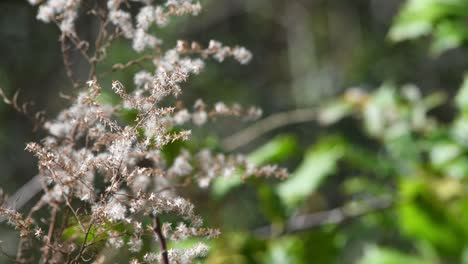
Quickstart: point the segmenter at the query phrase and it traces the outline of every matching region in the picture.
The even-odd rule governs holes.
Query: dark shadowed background
[[[295,109],[320,108],[322,104],[340,96],[347,88],[356,87],[372,92],[383,83],[391,83],[396,86],[411,83],[420,87],[423,94],[441,90],[453,97],[461,83],[468,61],[466,50],[462,48],[452,49],[437,56],[430,52],[430,39],[425,37],[409,42],[392,43],[387,34],[403,2],[398,0],[204,0],[202,13],[197,17],[178,18],[165,29],[155,33],[165,40],[164,47],[173,47],[178,39],[195,40],[205,44],[214,38],[228,45],[243,45],[255,54],[250,64],[241,66],[231,60],[220,64],[210,60],[204,73],[191,78],[184,88],[183,100],[189,105],[199,98],[209,103],[220,101],[260,106],[265,116]],[[412,249],[427,246],[427,255],[435,254],[424,240],[415,247],[410,240],[399,238],[399,233],[383,225],[379,229],[383,235],[376,239],[369,229],[359,227],[373,224],[371,219],[361,222],[346,232],[338,228],[331,232],[321,231],[302,238],[303,244],[288,240],[266,245],[238,231],[250,231],[271,222],[270,216],[258,204],[262,198],[254,191],[257,185],[253,184],[234,190],[235,194],[229,194],[220,201],[200,192],[190,191],[191,197],[209,221],[227,230],[229,245],[221,251],[232,258],[224,259],[215,254],[210,260],[214,263],[253,263],[262,261],[280,263],[353,263],[359,256],[368,241],[410,248],[409,252],[420,251]],[[51,118],[68,103],[61,95],[73,94],[74,90],[65,74],[58,40],[59,32],[55,25],[38,22],[35,18],[37,10],[25,1],[1,0],[0,5],[0,86],[9,97],[19,90],[19,102],[34,102],[33,109],[46,111],[46,116]],[[43,131],[32,132],[31,120],[0,102],[0,185],[5,193],[12,194],[36,174],[35,161],[31,154],[24,151],[25,142],[40,140]],[[344,121],[327,130],[312,120],[274,129],[238,147],[237,151],[249,153],[278,135],[289,134],[298,142],[296,150],[280,163],[293,171],[300,162],[306,149],[319,139],[338,131],[365,147],[374,148],[378,143],[367,139],[353,120]],[[338,188],[348,174],[355,174],[351,171],[346,171],[327,181],[318,193],[311,194],[310,203],[301,211],[310,212],[339,206],[347,199]],[[228,119],[194,130],[194,140],[204,142],[208,139],[218,142],[250,125],[233,119]],[[103,71],[110,65],[127,61],[135,55],[126,42],[119,42],[112,47],[107,61],[98,68]],[[118,79],[125,85],[131,86],[136,67],[124,72],[118,72],[107,75],[100,81],[103,86],[110,90],[111,80]],[[3,250],[10,253],[16,248],[14,232],[3,223],[0,230]],[[93,36],[95,22],[85,18],[79,20],[78,29],[81,34]],[[84,81],[88,66],[73,52],[73,68]],[[449,106],[434,112],[443,122],[452,120],[453,109]],[[353,245],[345,242],[348,235],[363,238]],[[288,252],[274,249],[292,247]],[[298,258],[290,259],[297,252]],[[317,261],[307,262],[313,257]]]

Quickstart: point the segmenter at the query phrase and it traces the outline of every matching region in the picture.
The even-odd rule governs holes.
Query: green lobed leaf
[[[322,139],[308,150],[301,164],[287,180],[278,185],[277,190],[279,195],[287,207],[293,207],[305,199],[311,194],[316,191],[325,178],[330,175],[335,171],[337,162],[345,154],[345,143],[340,137],[329,137]]]

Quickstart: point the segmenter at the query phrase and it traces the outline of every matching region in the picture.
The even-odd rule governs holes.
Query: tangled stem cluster
[[[159,45],[163,41],[149,33],[151,27],[165,27],[172,16],[197,15],[201,10],[200,4],[187,0],[169,0],[158,6],[150,0],[132,1],[121,0],[97,1],[75,0],[28,0],[32,4],[39,6],[37,18],[42,21],[56,23],[62,31],[61,41],[67,73],[76,87],[83,86],[71,103],[70,107],[62,111],[55,119],[44,122],[43,127],[49,134],[39,143],[28,143],[26,149],[37,157],[43,194],[26,217],[8,208],[0,208],[0,212],[20,231],[21,239],[16,260],[20,262],[29,262],[35,248],[41,248],[41,263],[73,263],[91,259],[101,264],[106,261],[106,250],[125,247],[133,256],[132,263],[190,263],[194,258],[206,256],[208,248],[202,243],[187,249],[170,249],[166,241],[178,241],[193,237],[213,238],[220,234],[219,230],[203,227],[203,220],[196,212],[193,204],[175,189],[195,181],[202,188],[207,188],[215,177],[240,174],[244,177],[261,176],[284,178],[288,175],[285,170],[276,166],[255,167],[241,155],[227,155],[204,149],[195,154],[183,149],[173,161],[167,160],[162,151],[163,147],[176,141],[190,140],[191,131],[183,127],[204,125],[208,120],[222,116],[237,116],[250,121],[262,115],[258,108],[244,108],[236,104],[230,106],[220,102],[211,107],[198,100],[191,109],[182,106],[162,107],[166,99],[180,95],[189,76],[200,73],[203,69],[205,60],[211,57],[220,62],[231,56],[242,64],[248,63],[252,56],[244,47],[224,47],[220,42],[212,41],[204,48],[197,42],[179,41],[173,49],[162,52]],[[137,52],[150,51],[141,58],[151,59],[153,68],[138,72],[134,75],[135,87],[128,89],[118,81],[113,81],[110,88],[122,99],[118,105],[108,105],[101,101],[102,88],[98,81],[96,65],[106,57],[108,47],[119,37],[132,40],[132,48]],[[80,38],[75,28],[76,20],[81,14],[92,14],[100,24],[99,33],[93,45]],[[90,65],[88,81],[83,85],[75,79],[67,55],[73,49],[77,49]],[[133,120],[125,122],[118,118],[122,110],[135,113]],[[39,222],[36,216],[38,210],[49,211],[48,222]],[[142,245],[147,242],[160,244],[160,250]],[[113,69],[125,69],[130,63],[114,65]],[[162,221],[166,215],[172,215],[171,221]]]

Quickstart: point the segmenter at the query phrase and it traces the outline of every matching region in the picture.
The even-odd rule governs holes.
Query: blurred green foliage
[[[258,26],[262,31],[245,34],[246,44],[235,37],[237,33],[222,27],[215,32],[216,25],[209,26],[224,42],[244,44],[254,49],[258,62],[243,72],[235,72],[232,65],[208,65],[207,73],[189,82],[187,99],[209,95],[209,100],[240,98],[243,103],[257,99],[271,112],[287,106],[317,106],[317,126],[304,125],[293,133],[280,133],[258,148],[250,149],[248,160],[257,165],[276,163],[289,167],[292,175],[285,181],[250,179],[245,182],[237,176],[216,179],[209,192],[189,190],[186,194],[194,199],[209,226],[219,226],[223,233],[219,239],[208,242],[212,249],[204,263],[350,263],[371,264],[468,263],[468,76],[455,76],[455,80],[464,79],[456,93],[434,88],[449,86],[443,78],[427,89],[419,89],[413,85],[401,85],[402,81],[413,80],[423,84],[434,76],[412,68],[421,49],[428,42],[432,56],[443,56],[456,49],[463,50],[468,44],[467,20],[468,0],[409,0],[404,2],[388,33],[386,47],[365,29],[366,36],[354,53],[333,53],[328,45],[342,45],[326,28],[336,26],[332,23],[339,15],[327,17],[320,13],[301,23],[314,25],[309,36],[307,30],[289,33],[289,55],[282,51],[274,36],[266,49],[256,38],[277,31],[287,31],[271,21],[276,9],[293,9],[292,14],[300,13],[289,3],[255,11],[261,1],[253,1],[246,4],[248,11],[257,13],[245,24]],[[106,72],[115,64],[127,61],[135,56],[125,43],[116,43],[109,52],[106,63],[99,65],[99,72]],[[321,100],[324,90],[362,82],[366,84],[384,83],[375,90],[351,89],[341,95]],[[221,151],[220,144],[209,131],[194,131],[194,144]],[[295,102],[284,102],[284,72],[287,64],[292,64],[290,71]],[[104,75],[103,84],[117,78],[129,88],[137,68],[131,68],[127,72]],[[192,150],[196,147],[178,142],[162,150],[170,163],[182,148]],[[64,231],[65,238],[81,242],[84,238],[77,225]],[[184,20],[171,25],[169,33],[156,32],[172,43]],[[0,82],[7,88],[17,83],[0,67]],[[272,80],[255,79],[248,82],[242,81],[247,72],[253,70]],[[119,99],[110,91],[103,93],[102,100],[114,104]],[[308,215],[310,220],[297,224],[294,233],[289,229],[291,221]],[[130,110],[121,112],[121,120],[133,121],[134,113]],[[366,201],[383,198],[392,202],[382,207]],[[325,10],[323,1],[312,1],[319,11]],[[215,2],[208,0],[207,12],[217,7]],[[406,44],[402,53],[395,52],[392,47]],[[249,85],[266,88],[262,92],[249,90]],[[305,74],[310,67],[315,71],[313,76]],[[0,139],[5,142],[7,137],[1,130]],[[228,126],[219,128],[223,132],[233,129]],[[336,70],[338,64],[345,69]],[[190,38],[191,34],[185,32],[185,37]],[[401,44],[408,39],[414,42]],[[210,37],[218,38],[214,32]],[[330,74],[333,69],[339,73]]]
[[[389,34],[390,39],[394,41],[400,41],[409,39],[413,39],[428,35],[432,35],[433,38],[431,46],[432,52],[437,55],[442,53],[450,49],[456,48],[467,44],[468,38],[468,31],[466,27],[466,11],[468,7],[468,2],[464,0],[452,0],[448,1],[442,0],[410,0],[405,3],[392,28]]]
[[[216,249],[209,257],[207,263],[360,263],[364,264],[431,263],[468,263],[468,191],[467,187],[468,177],[468,74],[455,96],[449,100],[444,93],[438,91],[425,95],[414,85],[397,86],[387,82],[371,93],[358,89],[351,89],[342,96],[321,105],[317,120],[328,133],[319,137],[313,145],[304,149],[302,160],[292,172],[290,178],[278,184],[251,184],[258,193],[259,203],[267,223],[272,223],[267,236],[259,239],[256,232],[228,234],[214,244]],[[445,1],[441,0],[409,0],[404,4],[389,33],[388,38],[395,42],[432,35],[431,51],[435,56],[467,44],[466,16],[468,2],[464,0]],[[253,157],[261,152],[259,165],[274,156],[277,163],[289,159],[291,155],[278,155],[289,148],[289,141],[282,141],[280,136],[253,153]],[[391,205],[383,209],[371,208],[355,218],[345,209],[365,207],[364,200],[387,195],[391,198]],[[312,225],[306,222],[301,223],[303,228],[290,233],[289,224],[304,215],[313,216],[317,210],[329,218],[309,217],[308,221],[319,221]],[[359,134],[358,140],[340,127],[343,122],[356,122],[355,133]],[[328,222],[336,209],[343,211],[344,221]],[[239,185],[233,185],[220,191],[215,183],[214,190],[218,196],[225,195]],[[439,118],[437,111],[452,107],[449,120]],[[345,201],[345,205],[334,205],[334,200]],[[243,239],[229,239],[239,236]]]
[[[467,164],[467,150],[465,130],[461,131],[468,123],[466,112],[467,102],[463,98],[467,88],[466,80],[453,100],[457,108],[452,122],[442,122],[430,114],[434,108],[451,103],[439,94],[423,96],[415,86],[406,86],[398,89],[388,83],[371,93],[352,89],[331,103],[330,108],[336,108],[337,104],[347,104],[349,111],[327,123],[329,127],[348,119],[361,124],[360,130],[374,145],[359,143],[348,137],[345,131],[321,138],[304,153],[303,160],[285,181],[277,184],[251,184],[258,192],[261,210],[272,225],[270,232],[263,239],[253,243],[251,239],[256,239],[256,233],[245,232],[241,241],[229,239],[233,235],[228,233],[220,243],[222,248],[233,248],[234,252],[216,251],[207,260],[216,263],[221,256],[237,255],[239,263],[259,262],[264,263],[310,263],[310,259],[316,259],[317,263],[343,262],[372,263],[459,263],[465,262],[468,238],[468,195],[466,185],[468,175]],[[280,137],[253,152],[288,160],[291,155],[280,155],[290,142]],[[342,214],[337,222],[328,222],[336,212],[328,210],[326,205],[316,205],[317,195],[325,199],[333,199],[333,195],[345,196],[346,205],[339,207]],[[309,219],[301,223],[298,234],[289,233],[288,222],[302,215],[319,210],[328,215],[324,218]],[[391,197],[392,205],[384,208],[375,208],[362,202],[372,197],[382,197],[386,195]],[[360,242],[360,253],[353,255],[351,259],[341,259],[346,251],[353,247],[350,243],[356,240]],[[356,217],[348,210],[362,210],[365,206],[365,213]],[[225,195],[236,186],[232,185],[225,189],[217,195]],[[326,195],[327,182],[331,183],[332,193]],[[312,242],[317,235],[322,236],[319,244]],[[374,231],[370,240],[365,234],[370,229]],[[325,113],[330,111],[325,104],[320,110]],[[248,245],[254,247],[253,251],[247,250]],[[337,183],[331,178],[341,178]],[[311,225],[306,221],[318,221]],[[266,149],[271,155],[263,154]]]

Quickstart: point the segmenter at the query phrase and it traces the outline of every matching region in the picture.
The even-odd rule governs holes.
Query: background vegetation
[[[205,43],[215,38],[227,44],[242,44],[254,52],[254,60],[244,68],[228,61],[221,66],[212,62],[204,74],[189,81],[183,100],[193,102],[200,97],[210,103],[220,100],[261,106],[267,118],[252,127],[235,120],[223,120],[193,131],[195,144],[229,152],[235,150],[249,154],[249,159],[257,164],[274,162],[288,167],[292,174],[285,182],[248,180],[244,185],[235,179],[219,179],[208,193],[187,189],[185,193],[198,207],[210,226],[218,226],[223,232],[222,238],[210,242],[213,249],[205,263],[468,263],[468,202],[466,182],[468,171],[468,77],[463,77],[467,67],[468,32],[467,28],[468,0],[360,0],[356,1],[324,0],[237,0],[207,1],[199,18],[180,19],[163,32],[167,46],[172,46],[177,39],[198,40]],[[36,109],[45,109],[50,117],[67,103],[57,95],[73,93],[63,70],[57,28],[36,22],[34,9],[24,1],[1,1],[0,9],[0,85],[11,94],[20,89],[20,99],[36,101]],[[7,106],[0,104],[0,184],[4,192],[12,193],[35,175],[34,159],[23,151],[24,143],[41,137],[41,132],[34,133],[28,120]],[[102,73],[111,65],[132,58],[132,52],[124,42],[113,46],[106,65],[100,65]],[[0,235],[3,251],[14,254],[16,234],[1,224]],[[116,78],[129,85],[136,68],[127,72],[111,74],[102,84]],[[81,31],[93,34],[93,21],[82,20],[79,25]],[[76,56],[74,69],[84,73],[84,63]],[[167,153],[174,156],[180,146],[175,146]]]

